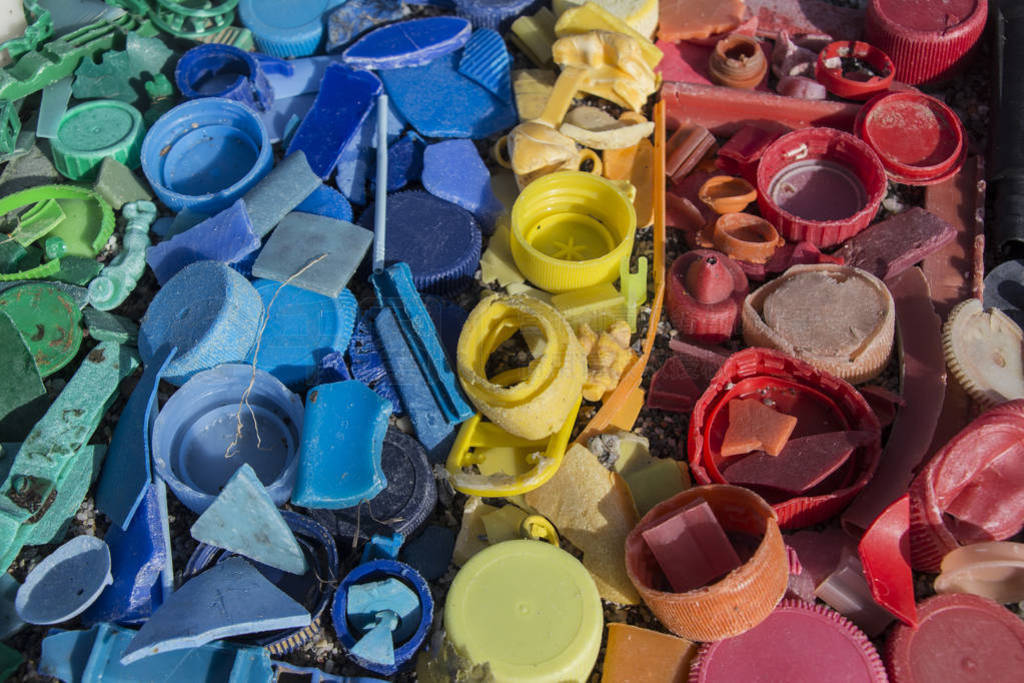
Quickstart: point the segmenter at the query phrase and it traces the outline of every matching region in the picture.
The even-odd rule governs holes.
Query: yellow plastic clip
[[[625,301],[626,320],[629,324],[631,332],[637,332],[637,315],[639,307],[646,302],[647,292],[648,261],[646,257],[640,256],[637,261],[637,273],[631,273],[628,258],[622,260],[620,267],[620,291]]]

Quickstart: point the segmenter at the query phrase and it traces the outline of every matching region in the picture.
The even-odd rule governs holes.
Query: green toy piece
[[[26,283],[19,286],[0,292],[0,310],[12,320],[24,338],[31,352],[41,377],[47,377],[66,365],[75,357],[82,341],[81,312],[73,300],[48,283]]]
[[[0,419],[4,418],[12,411],[46,393],[42,380],[31,350],[13,320],[6,314],[0,312],[0,375],[4,380],[0,387]]]
[[[19,138],[22,128],[21,122],[19,116],[17,103],[5,100],[0,102],[0,154],[7,155],[15,153],[18,145]]]
[[[128,221],[122,243],[122,250],[89,285],[89,303],[98,310],[107,311],[119,306],[135,288],[146,267],[146,250],[150,246],[149,229],[156,217],[156,206],[147,200],[125,204],[121,213]]]
[[[136,175],[126,166],[113,158],[106,158],[101,162],[96,180],[93,187],[96,192],[107,201],[114,210],[120,211],[126,203],[140,201],[152,201],[153,197]]]
[[[98,341],[113,341],[134,346],[137,342],[139,327],[135,322],[125,317],[96,309],[90,306],[83,310],[84,322],[90,336]]]
[[[106,158],[112,158],[134,168],[140,165],[140,152],[145,131],[141,113],[130,104],[116,99],[89,100],[68,110],[63,116],[59,125],[57,137],[51,140],[51,150],[55,166],[60,173],[70,180],[92,180],[96,177],[100,163]]]
[[[72,91],[75,98],[82,100],[100,98],[119,100],[140,108],[145,103],[146,93],[143,82],[162,73],[174,54],[161,39],[154,37],[143,37],[130,33],[126,39],[124,51],[110,51],[103,54],[99,63],[89,58],[83,59],[76,71]]]
[[[81,365],[42,418],[36,424],[20,448],[0,489],[0,571],[5,571],[24,545],[46,543],[54,538],[85,497],[98,464],[99,454],[87,444],[116,395],[120,382],[139,366],[139,358],[133,350],[113,342],[103,342],[87,354]]]

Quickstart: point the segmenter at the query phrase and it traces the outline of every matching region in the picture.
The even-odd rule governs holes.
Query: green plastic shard
[[[19,116],[17,103],[6,101],[0,101],[0,154],[7,155],[13,154],[16,151],[22,127]]]
[[[138,106],[144,103],[147,95],[143,82],[160,74],[166,67],[173,53],[159,38],[145,38],[132,33],[127,36],[125,51],[110,51],[103,54],[98,64],[90,58],[84,58],[76,71],[72,91],[75,98],[80,99],[102,98],[119,100]]]
[[[15,229],[11,235],[18,244],[26,247],[45,235],[55,228],[64,219],[66,215],[57,200],[50,198],[36,203],[21,216]]]
[[[4,418],[13,410],[44,394],[45,390],[40,374],[32,353],[14,322],[4,313],[0,313],[0,375],[4,380],[0,387],[0,419]]]

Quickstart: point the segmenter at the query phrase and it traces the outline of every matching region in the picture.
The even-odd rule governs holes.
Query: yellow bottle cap
[[[570,554],[548,543],[524,540],[514,540],[494,545],[473,556],[458,573],[452,583],[446,600],[444,623],[448,639],[461,653],[477,664],[488,663],[495,681],[562,683],[568,681],[586,681],[599,654],[603,627],[602,607],[595,584],[586,569]]]

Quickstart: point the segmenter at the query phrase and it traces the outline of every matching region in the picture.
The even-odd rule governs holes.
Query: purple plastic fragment
[[[330,64],[325,72],[320,90],[312,107],[293,136],[287,148],[288,155],[299,149],[304,151],[311,169],[322,179],[329,177],[337,164],[346,145],[363,123],[382,87],[379,79],[370,72],[355,70],[340,64]]]
[[[956,228],[936,215],[920,207],[915,207],[873,225],[848,240],[833,255],[844,259],[845,264],[863,269],[884,280],[894,277],[952,241],[956,236]]]
[[[388,69],[419,66],[426,64],[465,45],[470,38],[471,26],[468,20],[450,16],[435,16],[394,23],[373,30],[361,37],[343,53],[344,62],[354,67],[368,69]]]
[[[148,248],[146,258],[161,286],[183,268],[198,261],[212,260],[230,264],[239,261],[260,247],[260,239],[254,232],[243,200],[239,199],[226,209],[166,241]]]

